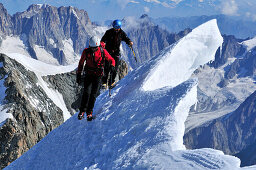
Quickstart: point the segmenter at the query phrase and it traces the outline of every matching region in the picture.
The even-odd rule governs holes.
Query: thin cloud
[[[184,0],[169,0],[168,2],[166,1],[162,2],[158,0],[143,0],[146,2],[151,3],[155,3],[160,4],[165,7],[168,8],[172,8],[176,6],[178,4]]]
[[[148,3],[153,2],[160,4],[161,2],[158,0],[143,0],[146,2],[150,2]]]
[[[235,1],[236,0],[229,0],[225,1],[222,1],[221,6],[221,12],[226,15],[232,15],[230,16],[237,15],[238,15],[238,6]]]
[[[131,3],[138,4],[140,3],[138,1],[130,0],[117,0],[118,5],[123,9],[127,6],[127,4]]]
[[[149,13],[150,12],[150,8],[148,7],[144,7],[144,11],[145,13]]]
[[[126,5],[131,1],[129,0],[117,0],[118,5],[123,9],[127,6]]]
[[[130,3],[140,4],[139,3],[141,2],[135,1],[130,1]]]

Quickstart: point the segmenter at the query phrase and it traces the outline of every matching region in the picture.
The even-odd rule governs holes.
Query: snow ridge
[[[41,141],[31,149],[10,165],[5,169],[13,169],[17,168],[26,169],[113,169],[201,169],[239,169],[240,160],[234,157],[225,155],[222,152],[211,149],[185,150],[183,143],[184,127],[184,123],[188,115],[189,108],[196,102],[197,79],[188,79],[187,73],[196,68],[201,64],[205,64],[211,60],[217,49],[219,44],[215,42],[217,36],[217,40],[221,40],[220,36],[217,32],[213,32],[210,28],[217,27],[216,21],[211,21],[202,26],[198,31],[198,36],[204,34],[201,38],[195,38],[193,43],[199,43],[205,39],[209,38],[206,42],[205,47],[200,50],[193,46],[186,47],[193,59],[194,60],[182,60],[179,62],[190,62],[190,68],[185,64],[179,69],[184,71],[182,77],[187,80],[182,82],[178,80],[170,86],[172,79],[167,80],[163,77],[173,69],[161,63],[173,61],[169,59],[173,56],[179,56],[176,54],[170,55],[170,53],[176,53],[179,43],[172,47],[172,51],[161,54],[145,64],[129,73],[125,78],[121,80],[113,90],[113,94],[110,98],[107,91],[101,95],[97,99],[95,106],[94,113],[98,116],[93,122],[77,121],[77,114],[70,118],[62,125],[51,132]],[[157,85],[151,86],[147,80],[156,78],[152,71],[154,68],[159,72],[164,71],[162,79],[158,79]],[[190,36],[192,37],[197,35],[192,32]],[[205,29],[209,34],[205,34]],[[208,53],[209,49],[213,53]],[[150,87],[145,89],[142,87]]]
[[[207,62],[214,60],[216,48],[221,47],[223,40],[218,28],[216,18],[196,28],[189,34],[180,40],[175,46],[175,48],[171,47],[167,48],[161,55],[165,55],[165,59],[158,62],[156,67],[152,69],[143,87],[145,91],[155,90],[155,89],[163,87],[168,86],[174,87],[190,78],[195,69]],[[165,73],[168,69],[168,74]],[[158,85],[160,81],[162,84]],[[190,50],[193,49],[193,51]]]

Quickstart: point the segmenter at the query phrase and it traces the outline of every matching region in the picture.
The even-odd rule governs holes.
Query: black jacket
[[[111,55],[118,56],[120,55],[120,47],[121,41],[124,41],[129,45],[131,41],[127,36],[125,32],[121,29],[118,31],[117,32],[114,28],[110,28],[112,29],[107,30],[101,40],[103,42],[106,44],[106,49]]]

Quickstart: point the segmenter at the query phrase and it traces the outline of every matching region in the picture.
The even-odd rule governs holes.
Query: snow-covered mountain
[[[94,112],[98,117],[92,122],[78,121],[76,115],[67,120],[64,124],[54,130],[34,147],[5,169],[23,168],[24,169],[36,169],[40,168],[49,169],[129,169],[195,169],[235,169],[239,168],[240,162],[237,158],[225,155],[219,151],[211,149],[185,150],[183,143],[183,136],[185,129],[184,124],[189,112],[190,107],[196,103],[197,93],[197,80],[189,78],[198,67],[214,59],[215,53],[218,47],[221,46],[223,40],[217,27],[216,20],[212,20],[195,29],[176,44],[167,48],[156,57],[135,70],[129,73],[125,78],[121,80],[113,91],[113,95],[109,97],[107,92],[100,95],[97,100]],[[254,167],[246,168],[253,169]]]
[[[8,32],[1,32],[1,52],[12,52],[9,50],[16,49],[23,51],[22,54],[31,56],[33,58],[49,63],[65,65],[74,63],[79,59],[79,55],[84,47],[87,45],[88,38],[93,34],[90,30],[92,30],[91,22],[86,12],[86,11],[71,7],[62,7],[58,8],[50,5],[31,5],[26,11],[17,13],[10,17],[1,3],[0,8],[3,12],[4,11],[2,19],[7,24],[2,25],[2,30],[8,30]],[[12,49],[6,47],[12,47]]]

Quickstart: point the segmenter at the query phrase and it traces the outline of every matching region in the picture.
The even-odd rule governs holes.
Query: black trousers
[[[110,69],[111,65],[107,60],[105,63],[104,71],[104,75],[102,79],[103,84],[104,83],[107,83],[108,75],[109,73],[111,74],[110,79],[108,83],[111,84],[116,81],[115,80],[115,79],[117,75],[118,69],[118,65],[119,67],[120,61],[119,56],[113,56],[113,57],[115,60],[115,68],[114,72],[111,73],[110,72]]]
[[[99,76],[91,74],[86,74],[84,80],[84,89],[81,103],[80,110],[82,112],[84,112],[89,113],[93,111],[94,105],[97,97],[99,93],[98,93],[101,86],[101,82],[102,76]]]

